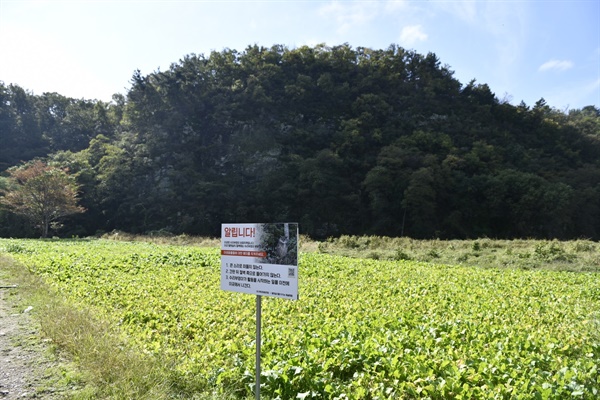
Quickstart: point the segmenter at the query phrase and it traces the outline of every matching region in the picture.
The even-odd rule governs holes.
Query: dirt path
[[[56,400],[68,397],[68,390],[64,383],[60,383],[61,376],[58,364],[47,348],[49,346],[39,337],[39,328],[31,313],[33,308],[26,306],[14,306],[9,294],[17,294],[19,288],[0,288],[0,400],[27,399],[41,399]],[[0,286],[7,286],[1,279]]]

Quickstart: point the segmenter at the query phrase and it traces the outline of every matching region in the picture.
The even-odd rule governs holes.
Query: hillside
[[[531,106],[500,101],[486,84],[459,82],[434,54],[422,55],[393,45],[384,50],[321,45],[294,49],[277,46],[269,48],[251,46],[242,52],[227,49],[207,56],[190,54],[164,71],[133,75],[127,97],[117,96],[111,104],[66,98],[56,93],[33,96],[17,86],[0,86],[0,171],[35,157],[45,157],[75,174],[81,186],[81,203],[89,211],[72,219],[61,235],[87,235],[116,229],[137,233],[156,231],[216,236],[221,222],[299,221],[302,233],[315,237],[363,234],[425,238],[600,238],[600,111],[593,106],[567,112],[554,109],[542,99]],[[0,236],[30,235],[16,218],[0,210]]]

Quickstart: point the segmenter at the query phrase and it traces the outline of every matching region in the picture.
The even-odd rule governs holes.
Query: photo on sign
[[[268,264],[293,265],[296,266],[298,263],[298,223],[274,223],[272,224],[261,224],[261,232],[259,248],[266,253],[266,257],[257,259],[257,262]]]

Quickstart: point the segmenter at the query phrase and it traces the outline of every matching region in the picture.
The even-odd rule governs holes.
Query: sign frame
[[[298,300],[298,244],[299,234],[298,223],[265,223],[261,224],[241,223],[223,223],[221,227],[221,281],[220,285],[222,290],[252,294],[256,294],[256,366],[255,399],[260,400],[261,350],[261,331],[262,295],[293,300]]]
[[[221,290],[266,296],[283,298],[291,300],[298,300],[298,223],[223,223],[221,229]]]

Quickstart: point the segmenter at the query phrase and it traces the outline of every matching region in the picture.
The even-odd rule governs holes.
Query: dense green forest
[[[127,95],[115,95],[112,102],[68,98],[54,92],[35,95],[18,86],[0,83],[0,172],[37,157],[70,170],[80,186],[80,203],[88,211],[72,217],[59,234],[84,236],[117,229],[134,233],[157,231],[218,236],[221,222],[298,221],[301,232],[317,238],[347,234],[370,234],[424,238],[600,238],[600,110],[593,106],[568,111],[551,108],[542,98],[533,105],[513,105],[498,99],[486,84],[459,82],[434,54],[423,55],[393,45],[384,50],[322,45],[296,48],[251,46],[242,52],[228,49],[205,56],[190,54],[166,70],[145,75],[135,72]],[[35,236],[19,217],[0,209],[0,236]],[[0,190],[7,180],[0,177]]]

